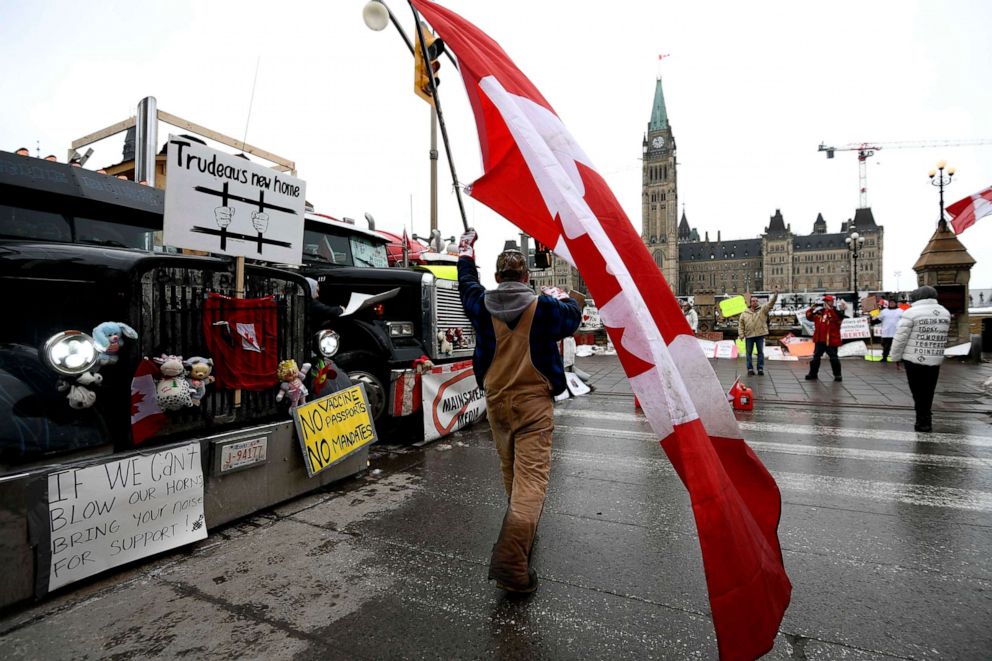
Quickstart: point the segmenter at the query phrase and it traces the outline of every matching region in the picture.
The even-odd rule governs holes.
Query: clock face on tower
[[[662,148],[665,143],[663,136],[656,136],[652,142],[652,146],[656,149]]]

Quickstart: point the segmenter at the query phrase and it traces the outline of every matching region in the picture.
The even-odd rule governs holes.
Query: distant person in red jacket
[[[810,364],[809,374],[805,375],[805,380],[817,380],[821,359],[824,352],[828,355],[834,375],[834,381],[842,381],[841,364],[837,354],[837,348],[841,343],[841,336],[840,332],[843,316],[834,306],[834,297],[826,294],[823,298],[822,304],[809,308],[806,313],[806,319],[815,322],[814,340],[815,344],[814,354]],[[847,309],[845,301],[839,301],[839,311]]]

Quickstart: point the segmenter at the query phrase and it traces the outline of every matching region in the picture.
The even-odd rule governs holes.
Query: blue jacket
[[[581,323],[581,312],[576,300],[569,298],[562,300],[542,295],[537,297],[537,304],[530,337],[531,360],[538,371],[548,378],[554,396],[564,392],[566,388],[563,365],[557,342],[575,333]],[[486,374],[493,360],[496,347],[496,339],[491,314],[485,304],[486,289],[479,281],[478,270],[474,260],[468,257],[459,257],[458,264],[459,291],[463,307],[476,332],[476,345],[473,357],[473,366],[479,386],[483,388]]]

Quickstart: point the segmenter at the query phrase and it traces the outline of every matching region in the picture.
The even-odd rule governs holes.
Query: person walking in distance
[[[682,305],[684,315],[694,335],[698,330],[698,314],[691,302],[685,301]]]
[[[880,312],[877,318],[880,325],[880,335],[882,347],[882,352],[881,363],[885,364],[890,353],[893,340],[898,323],[903,314],[903,310],[898,307],[898,301],[892,296],[887,303],[887,307]]]
[[[914,429],[919,432],[932,432],[932,404],[946,345],[951,316],[948,310],[938,303],[936,290],[929,286],[923,286],[910,293],[911,307],[904,312],[897,325],[891,348],[891,358],[898,366],[900,359],[905,367],[908,382],[914,401],[916,419]]]
[[[739,320],[739,337],[744,339],[745,345],[747,373],[750,377],[755,374],[752,364],[752,352],[757,349],[757,375],[763,375],[764,351],[764,341],[769,333],[768,322],[769,313],[776,303],[779,292],[779,288],[777,284],[769,301],[763,307],[755,296],[750,297],[750,308],[741,313]]]
[[[846,304],[842,299],[839,303],[839,311],[834,306],[834,297],[830,295],[825,295],[821,304],[806,310],[806,318],[815,323],[814,334],[815,349],[813,357],[810,363],[809,373],[805,375],[805,380],[817,380],[821,359],[824,353],[828,355],[834,375],[834,381],[842,381],[842,373],[841,364],[837,354],[837,349],[841,343],[841,336],[840,332],[842,320],[841,312],[846,309]]]
[[[496,260],[496,289],[487,291],[480,282],[474,254],[475,230],[469,230],[460,238],[457,268],[461,301],[476,334],[473,364],[476,378],[485,391],[487,413],[500,462],[503,483],[508,502],[501,529],[491,555],[489,577],[500,589],[517,593],[533,592],[537,586],[537,573],[530,565],[531,550],[544,504],[550,469],[552,436],[554,426],[553,397],[566,389],[563,363],[557,347],[558,341],[573,334],[579,327],[584,298],[575,292],[567,294],[556,288],[544,288],[539,296],[530,288],[527,258],[519,250],[506,250]]]

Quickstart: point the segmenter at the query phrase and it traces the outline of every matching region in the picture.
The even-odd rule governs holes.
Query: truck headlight
[[[325,358],[331,358],[338,352],[340,344],[340,337],[338,333],[332,330],[322,330],[316,334],[317,351]]]
[[[405,321],[401,322],[386,322],[390,338],[403,337],[412,337],[414,334],[414,326],[412,322]]]
[[[88,371],[97,363],[99,356],[93,339],[88,335],[80,331],[69,330],[58,333],[47,340],[43,349],[43,357],[46,363],[54,370],[60,374],[70,376],[78,376]]]

